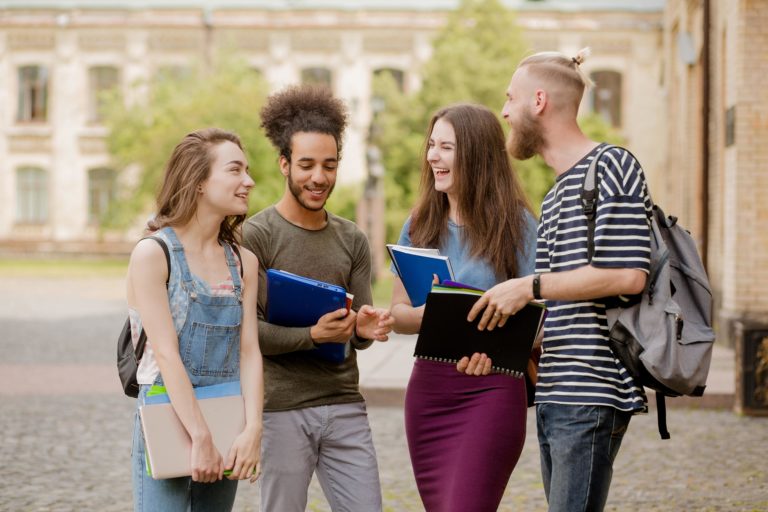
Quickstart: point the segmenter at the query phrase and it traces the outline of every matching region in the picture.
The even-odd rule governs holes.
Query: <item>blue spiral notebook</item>
[[[267,322],[286,327],[308,327],[316,324],[320,317],[330,312],[343,308],[350,309],[353,295],[347,293],[343,287],[301,276],[283,270],[267,269]],[[340,364],[348,357],[350,350],[350,343],[324,343],[311,350],[318,358]]]

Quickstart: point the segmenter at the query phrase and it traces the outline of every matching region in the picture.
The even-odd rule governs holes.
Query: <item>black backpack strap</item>
[[[591,261],[594,253],[594,238],[596,211],[599,194],[597,164],[604,152],[616,146],[603,143],[590,163],[584,179],[581,195],[582,206],[584,213],[587,218],[588,228],[587,240],[588,244],[588,261]]]
[[[666,411],[665,396],[661,393],[657,391],[655,394],[656,398],[658,427],[660,435],[662,439],[670,439],[670,435],[667,428],[666,421]]]
[[[171,269],[170,253],[166,243],[162,238],[155,236],[149,236],[145,238],[149,238],[155,240],[161,247],[165,255],[168,272],[168,276],[166,280],[166,289],[168,286],[170,277]],[[146,342],[146,335],[145,331],[142,327],[138,341],[135,350],[136,361],[138,361],[142,358]]]

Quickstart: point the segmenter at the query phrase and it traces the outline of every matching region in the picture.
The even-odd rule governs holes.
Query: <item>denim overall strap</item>
[[[242,284],[239,271],[237,266],[236,257],[233,253],[235,253],[230,243],[224,243],[223,245],[226,259],[232,280],[235,297],[242,303]],[[240,263],[242,267],[242,261]]]
[[[188,265],[185,255],[183,246],[179,240],[173,228],[169,226],[165,226],[161,231],[171,241],[173,254],[173,261],[179,265],[182,281],[182,287],[190,294],[195,294],[196,291],[194,283],[194,279]]]
[[[182,245],[173,229],[167,226],[162,231],[169,241],[173,251],[172,265],[176,265],[176,278],[181,280],[180,286],[175,288],[175,295],[168,299],[174,302],[184,303],[185,317],[182,325],[177,326],[179,352],[192,385],[195,387],[239,380],[239,358],[240,326],[242,319],[241,291],[242,285],[232,248],[228,244],[224,245],[225,258],[233,281],[234,295],[214,295],[197,284],[196,279],[189,268]],[[156,384],[162,384],[162,377],[158,374]]]

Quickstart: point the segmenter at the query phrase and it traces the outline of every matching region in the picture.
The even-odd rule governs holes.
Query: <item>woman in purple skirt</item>
[[[533,273],[535,260],[536,222],[506,152],[503,131],[495,115],[484,106],[461,104],[442,109],[432,117],[427,134],[418,202],[402,228],[398,244],[416,247],[437,248],[451,260],[455,280],[482,289],[487,289],[504,280]],[[411,459],[419,492],[427,512],[496,511],[524,444],[527,406],[524,380],[500,374],[488,374],[492,362],[484,355],[475,355],[474,372],[467,374],[467,358],[455,364],[416,359],[407,390],[405,404],[405,425]],[[391,307],[396,333],[419,333],[425,306],[413,307],[401,282],[396,276]]]

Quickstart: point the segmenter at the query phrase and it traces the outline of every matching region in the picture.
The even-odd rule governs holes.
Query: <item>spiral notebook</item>
[[[497,327],[490,331],[477,329],[480,315],[472,322],[466,321],[469,311],[482,294],[480,290],[458,287],[434,286],[428,296],[414,355],[419,358],[434,361],[456,363],[462,358],[478,352],[487,354],[492,359],[492,371],[522,378],[526,369],[532,348],[546,315],[546,309],[543,304],[529,303],[524,308],[508,318],[506,323],[502,328]]]

